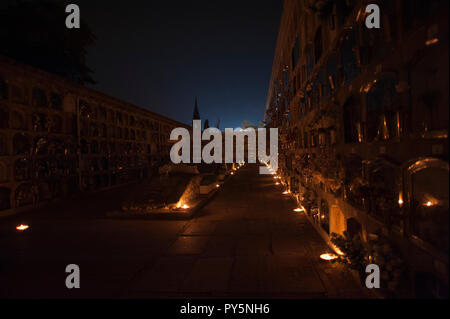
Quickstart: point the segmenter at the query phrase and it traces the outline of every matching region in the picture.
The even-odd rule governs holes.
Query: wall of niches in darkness
[[[279,173],[292,192],[299,200],[324,237],[347,230],[352,235],[360,233],[364,239],[382,230],[403,250],[403,257],[407,260],[416,285],[420,288],[421,276],[426,275],[430,289],[422,289],[437,297],[448,297],[448,240],[441,240],[449,237],[448,220],[448,20],[448,1],[376,0],[381,9],[381,30],[368,30],[364,22],[365,1],[340,2],[324,1],[332,5],[327,12],[318,12],[310,8],[311,1],[286,0],[279,33],[266,109],[266,122],[270,127],[279,127],[280,137]]]
[[[54,199],[65,197],[80,191],[93,191],[115,186],[150,176],[161,164],[168,160],[170,147],[168,140],[172,129],[180,125],[176,122],[100,94],[94,91],[56,79],[38,70],[34,72],[27,67],[23,69],[0,61],[2,65],[0,73],[0,212],[11,211],[19,208],[31,206]]]

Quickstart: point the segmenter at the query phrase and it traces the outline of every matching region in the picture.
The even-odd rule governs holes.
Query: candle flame
[[[337,255],[330,253],[323,253],[325,254],[321,254],[320,257],[323,260],[329,261],[337,259],[338,257]]]
[[[401,208],[404,203],[403,199],[403,195],[401,191],[399,194],[398,201],[399,206],[400,206]]]
[[[335,252],[339,255],[342,256],[345,254],[337,247],[334,247]]]
[[[24,225],[22,224],[16,227],[16,229],[20,231],[23,231],[28,229],[29,227],[28,225]]]
[[[176,208],[179,209],[186,209],[190,208],[190,206],[186,204],[183,200],[181,200],[177,203]]]

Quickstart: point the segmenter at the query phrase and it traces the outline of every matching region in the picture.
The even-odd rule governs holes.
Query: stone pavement
[[[112,220],[104,218],[104,213],[120,203],[121,192],[132,192],[132,186],[95,195],[91,198],[71,203],[49,206],[43,214],[42,210],[0,221],[0,298],[183,298],[187,297],[228,298],[367,298],[366,293],[341,266],[321,261],[319,255],[330,250],[303,214],[293,212],[295,201],[283,195],[280,186],[275,186],[272,176],[260,176],[256,165],[247,165],[236,173],[194,219],[188,221]],[[69,290],[65,286],[65,266],[72,263],[79,265],[81,272],[81,288]],[[30,224],[30,230],[23,233],[15,232],[15,226],[20,223]]]
[[[168,249],[149,267],[141,272],[133,281],[125,293],[123,297],[136,298],[207,297],[230,298],[367,298],[365,292],[341,266],[320,260],[319,255],[331,250],[309,222],[304,214],[293,212],[296,205],[293,199],[282,194],[282,188],[274,185],[273,176],[260,176],[255,165],[248,165],[239,171],[220,191],[213,201],[200,211],[196,218],[187,222]]]

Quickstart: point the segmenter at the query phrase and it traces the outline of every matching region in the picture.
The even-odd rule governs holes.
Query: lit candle
[[[338,256],[334,254],[330,253],[323,253],[325,254],[321,254],[320,257],[323,260],[330,261],[338,258]]]
[[[23,231],[28,229],[29,227],[28,225],[24,225],[22,224],[16,227],[16,229],[20,231]]]
[[[399,196],[398,203],[400,207],[402,206],[404,202],[403,203],[402,193],[400,193]]]

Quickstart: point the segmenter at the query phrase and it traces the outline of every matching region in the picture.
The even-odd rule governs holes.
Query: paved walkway
[[[112,220],[101,218],[101,200],[109,210],[112,202],[105,198],[108,193],[96,196],[94,217],[87,218],[86,212],[77,217],[76,210],[90,210],[89,202],[83,200],[70,210],[76,214],[60,214],[67,208],[53,206],[46,215],[30,214],[0,223],[0,246],[4,260],[0,260],[0,297],[55,298],[148,298],[222,297],[275,298],[365,298],[364,292],[340,266],[321,261],[318,256],[329,249],[303,214],[292,212],[296,202],[282,195],[282,188],[275,186],[272,176],[259,176],[256,165],[248,165],[240,170],[224,186],[210,203],[201,210],[196,218],[188,221]],[[71,263],[79,264],[81,271],[81,289],[65,289],[65,266]],[[19,235],[13,227],[22,221],[31,225],[30,230]]]
[[[280,186],[275,186],[273,176],[259,176],[256,166],[249,165],[237,172],[210,204],[203,209],[196,218],[186,224],[166,252],[150,267],[141,273],[127,291],[127,297],[183,297],[187,296],[210,297],[267,297],[300,298],[345,297],[360,298],[365,296],[360,288],[340,266],[321,261],[319,255],[330,250],[303,214],[292,212],[296,206],[294,199],[284,196]]]

